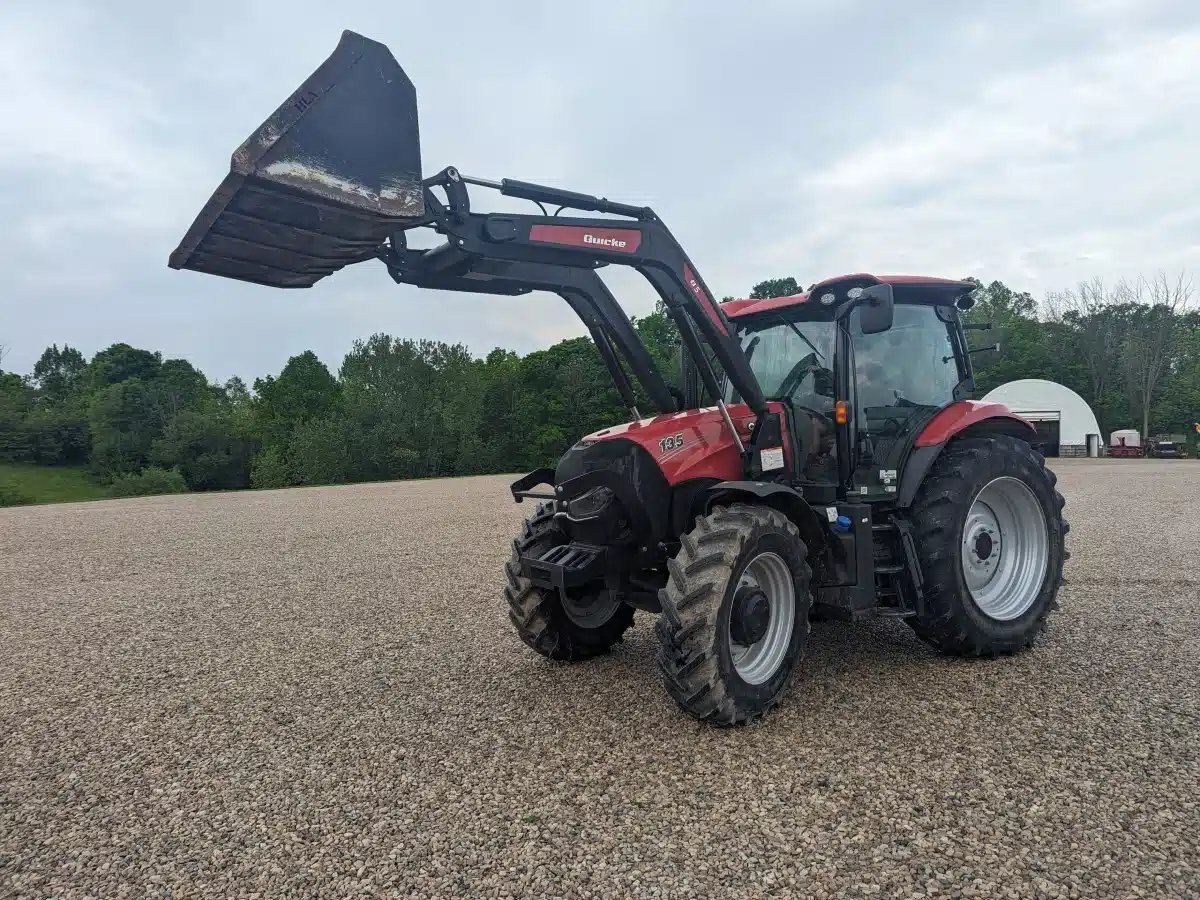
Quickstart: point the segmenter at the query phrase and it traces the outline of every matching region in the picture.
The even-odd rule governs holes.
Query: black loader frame
[[[394,232],[379,253],[395,281],[421,287],[470,292],[518,294],[541,289],[562,295],[588,327],[626,405],[636,410],[632,387],[617,358],[620,354],[660,413],[685,408],[686,398],[671,393],[625,314],[595,271],[609,264],[633,267],[651,283],[679,330],[688,357],[709,395],[715,398],[735,439],[740,441],[725,408],[717,375],[703,347],[707,343],[721,368],[756,415],[766,417],[766,401],[728,321],[678,241],[652,209],[613,202],[603,198],[510,179],[497,182],[463,175],[451,166],[424,182],[426,217]],[[503,195],[559,207],[554,216],[471,212],[468,184],[494,189]],[[444,244],[426,251],[407,248],[406,230],[428,226],[448,238]],[[589,218],[559,215],[565,209],[602,212],[622,218]],[[747,454],[747,475],[754,471],[752,458]],[[432,189],[443,189],[445,202]]]

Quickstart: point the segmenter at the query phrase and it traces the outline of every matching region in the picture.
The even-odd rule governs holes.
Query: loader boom
[[[463,279],[485,275],[495,262],[529,265],[527,288],[560,292],[579,280],[569,272],[593,273],[587,280],[594,295],[605,299],[593,305],[607,322],[628,321],[595,275],[595,270],[610,264],[630,266],[640,272],[655,289],[679,330],[687,352],[700,371],[711,396],[718,396],[717,379],[703,351],[702,341],[712,347],[721,368],[756,415],[766,414],[766,402],[729,323],[677,240],[649,206],[637,208],[586,195],[523,182],[492,182],[463,176],[452,167],[426,180],[425,218],[397,229],[380,255],[397,281],[432,287],[450,272]],[[493,186],[508,195],[569,208],[604,210],[630,218],[611,219],[472,212],[467,184]],[[431,250],[409,251],[403,232],[415,227],[431,227],[448,238],[445,243]],[[627,348],[640,343],[630,329],[625,335]],[[519,274],[510,274],[509,280],[520,285]],[[432,189],[444,190],[444,203]]]
[[[679,330],[687,357],[718,406],[739,449],[746,450],[721,397],[717,373],[702,346],[708,344],[721,372],[760,420],[767,415],[766,400],[728,321],[682,247],[652,209],[523,181],[464,177],[453,166],[423,180],[415,89],[386,46],[347,30],[332,55],[232,155],[230,171],[170,256],[169,265],[275,287],[307,287],[347,265],[381,258],[395,281],[429,288],[502,294],[541,290],[560,294],[584,320],[625,404],[638,416],[632,382],[620,364],[622,358],[659,412],[674,411],[679,406],[630,323],[595,272],[608,264],[634,267],[652,284]],[[468,185],[539,204],[543,215],[473,212]],[[431,229],[447,239],[433,250],[410,250],[406,233],[417,228]],[[609,218],[562,216],[563,209],[599,213]],[[547,214],[546,204],[558,206],[554,215]]]

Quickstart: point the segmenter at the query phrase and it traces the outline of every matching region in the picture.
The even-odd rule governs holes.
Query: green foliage
[[[161,432],[162,424],[153,401],[153,394],[148,384],[137,376],[102,386],[94,395],[89,406],[89,422],[92,439],[92,462],[98,473],[107,478],[138,471],[147,464],[152,445]]]
[[[93,390],[135,378],[144,381],[152,379],[157,375],[161,366],[161,354],[134,348],[127,344],[119,343],[97,353],[87,368],[86,376]]]
[[[647,316],[633,320],[636,332],[644,343],[664,379],[670,384],[678,388],[682,387],[680,376],[681,340],[678,328],[675,323],[665,311],[660,301],[655,312]]]
[[[802,293],[802,289],[794,277],[788,276],[786,277],[768,279],[757,284],[753,287],[749,295],[751,299],[762,299],[791,296]]]
[[[55,344],[45,350],[35,365],[31,379],[38,389],[42,398],[52,403],[59,404],[66,402],[79,388],[87,371],[87,362],[79,351],[66,345],[60,350]]]
[[[282,428],[282,433],[290,432],[295,423],[330,413],[340,398],[340,387],[327,368],[311,350],[290,358],[278,378],[270,376],[255,381],[255,390],[259,398],[260,420],[267,432]]]
[[[591,432],[629,417],[590,338],[572,338],[522,357],[501,347],[478,360],[464,346],[377,334],[354,343],[335,376],[310,350],[291,358],[279,374],[258,378],[252,392],[238,377],[214,386],[189,362],[117,343],[86,360],[75,348],[50,346],[27,377],[0,373],[0,465],[19,473],[4,482],[6,502],[42,502],[50,493],[42,487],[52,471],[85,483],[62,489],[63,500],[103,495],[105,481],[125,492],[259,488],[528,470],[553,463],[572,443]],[[1200,417],[1200,313],[1186,311],[1188,284],[1159,279],[1109,289],[1097,280],[1051,296],[1042,311],[1032,296],[997,281],[978,285],[967,322],[994,322],[994,330],[968,332],[972,348],[1001,343],[1002,352],[973,355],[978,395],[1012,379],[1039,377],[1061,381],[1093,405],[1104,431],[1132,425],[1154,433],[1186,433]],[[680,385],[680,335],[662,306],[632,323],[665,380]],[[782,276],[755,284],[750,296],[764,298],[800,293],[796,278]],[[640,410],[653,409],[638,386]]]
[[[231,405],[212,402],[196,408],[186,408],[171,418],[151,447],[150,458],[157,466],[179,470],[190,490],[213,490],[243,488],[250,484],[250,465],[254,446],[249,417]]]
[[[31,458],[33,443],[29,428],[28,417],[34,406],[34,392],[27,382],[14,373],[0,373],[0,460],[15,461]]]
[[[250,485],[255,488],[262,489],[278,488],[290,486],[294,483],[289,466],[283,455],[283,448],[275,446],[273,447],[264,447],[253,459],[251,464]]]
[[[106,487],[93,478],[84,466],[46,466],[27,463],[10,463],[0,462],[0,495],[10,498],[10,504],[15,505],[14,501],[32,504],[82,501],[99,499],[109,496]]]
[[[26,494],[14,486],[6,484],[0,484],[0,507],[8,507],[28,504],[32,502]]]
[[[187,491],[187,485],[182,474],[178,470],[155,467],[148,467],[137,473],[120,475],[114,478],[110,487],[110,492],[113,497],[128,497],[183,493]]]

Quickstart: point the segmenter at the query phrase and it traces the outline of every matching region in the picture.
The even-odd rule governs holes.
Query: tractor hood
[[[658,416],[600,430],[585,437],[581,444],[623,440],[636,443],[649,453],[672,485],[695,478],[715,478],[721,480],[733,480],[741,477],[742,465],[740,454],[717,407],[711,407]],[[736,404],[729,407],[729,412],[743,440],[748,442],[755,416],[747,405]]]
[[[229,173],[202,209],[169,260],[169,265],[277,287],[307,287],[348,264],[370,259],[391,231],[425,216],[415,89],[386,46],[347,30],[331,56],[233,153]]]

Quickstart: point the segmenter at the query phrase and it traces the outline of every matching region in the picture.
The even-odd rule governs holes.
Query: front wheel
[[[956,440],[936,461],[915,499],[912,515],[917,549],[925,584],[924,613],[907,621],[920,637],[942,652],[967,656],[993,656],[1029,647],[1044,627],[1062,579],[1065,536],[1069,528],[1062,515],[1064,499],[1056,490],[1056,477],[1029,443],[1004,435]]]
[[[809,635],[810,577],[806,548],[795,525],[780,512],[763,506],[736,504],[697,518],[694,529],[682,535],[679,554],[668,563],[670,575],[667,587],[660,592],[662,612],[655,628],[661,645],[658,660],[666,688],[682,709],[699,719],[725,725],[742,723],[763,715],[778,702],[798,668]]]
[[[553,503],[540,504],[525,524],[521,536],[514,541],[512,557],[505,567],[507,582],[505,589],[511,623],[522,641],[543,656],[560,661],[579,661],[607,653],[623,636],[633,622],[633,609],[606,590],[575,590],[563,598],[558,591],[544,589],[534,585],[522,572],[519,558],[523,555],[538,558],[550,549],[564,542],[567,538],[555,527]]]

